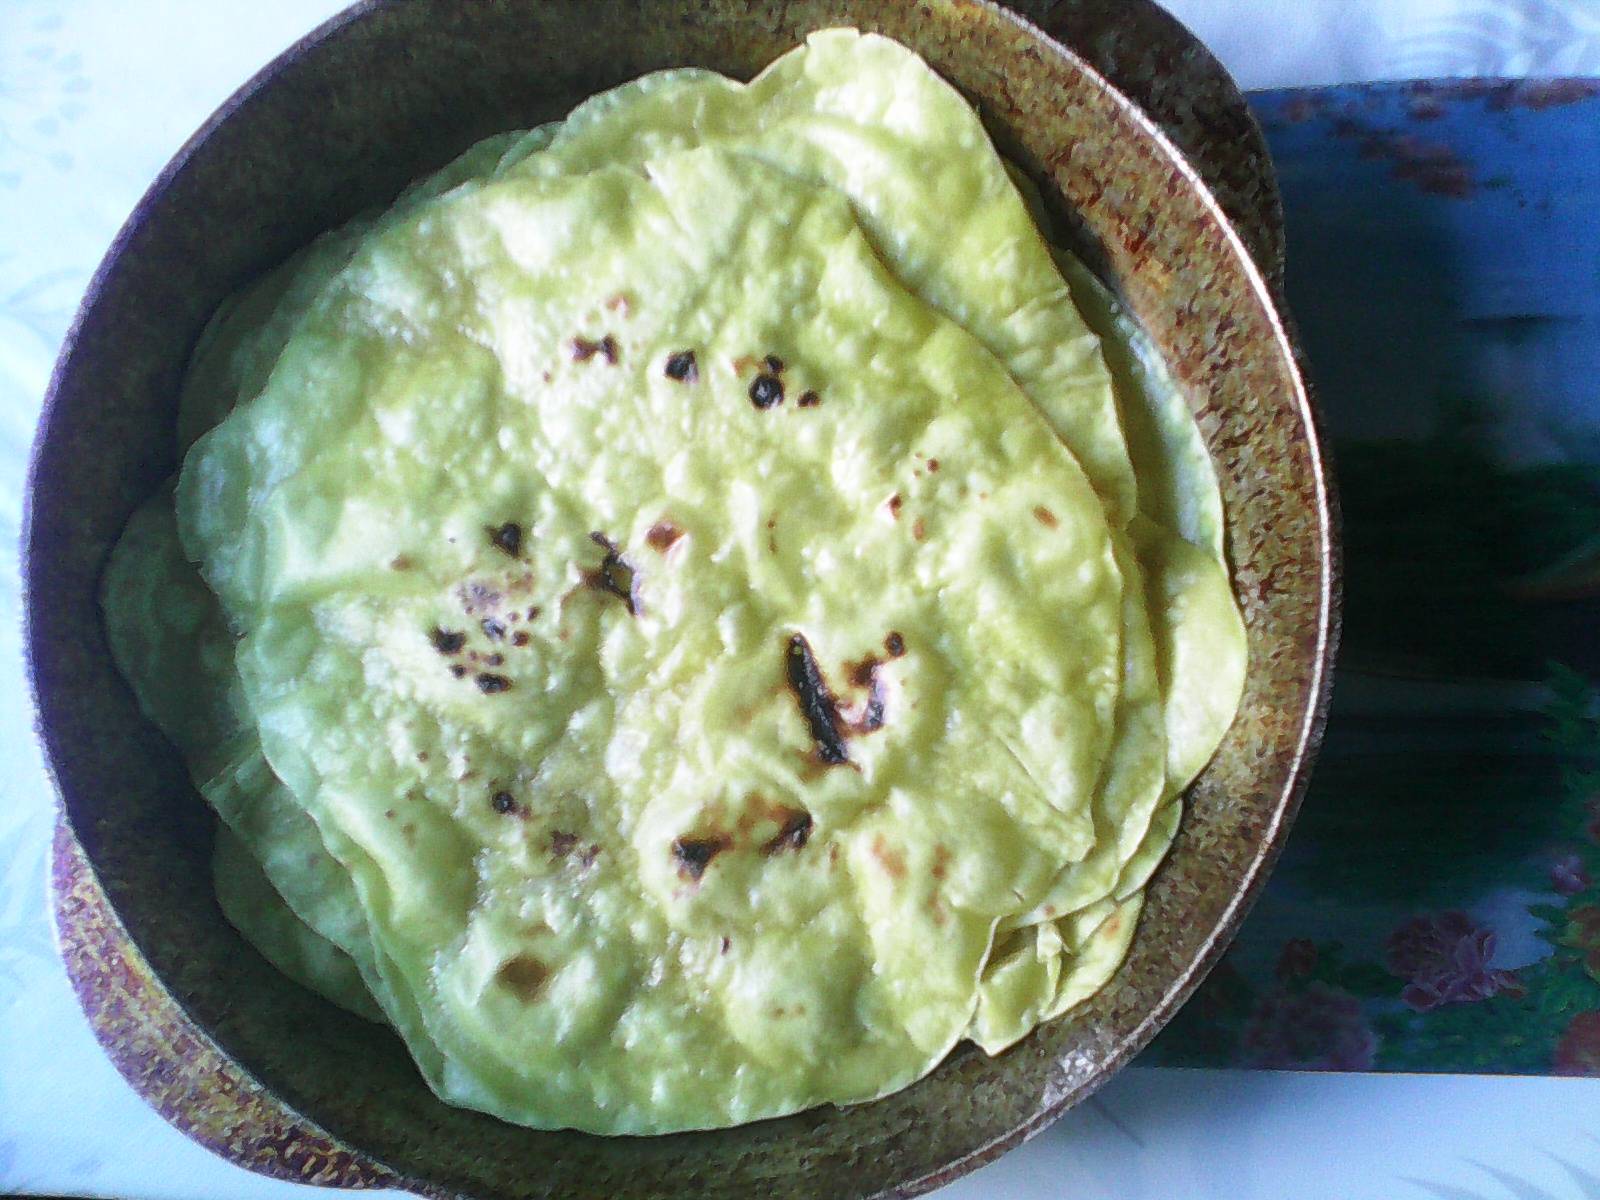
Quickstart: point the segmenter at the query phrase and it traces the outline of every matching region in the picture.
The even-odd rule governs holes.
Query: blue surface
[[[1268,93],[1253,98],[1278,165],[1288,229],[1286,286],[1324,411],[1345,518],[1345,631],[1325,745],[1297,826],[1264,896],[1220,968],[1145,1061],[1197,1065],[1600,1075],[1600,722],[1600,394],[1600,85],[1569,83],[1368,86]]]
[[[1412,84],[1262,93],[1252,99],[1277,162],[1289,228],[1289,300],[1302,328],[1334,436],[1420,435],[1432,427],[1439,397],[1463,386],[1495,392],[1509,423],[1504,451],[1525,459],[1576,456],[1600,461],[1600,102],[1592,85],[1577,89],[1588,97],[1537,108],[1542,91],[1511,87],[1483,92],[1456,84],[1419,93]]]

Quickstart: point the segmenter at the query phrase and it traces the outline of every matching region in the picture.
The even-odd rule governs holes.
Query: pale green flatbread
[[[848,199],[873,247],[908,289],[971,333],[998,358],[1066,441],[1104,499],[1113,526],[1123,525],[1135,509],[1133,471],[1099,343],[1087,328],[1050,256],[1050,250],[973,110],[963,97],[907,48],[889,39],[846,28],[813,32],[803,46],[777,60],[747,85],[700,70],[659,72],[604,93],[579,106],[555,134],[547,151],[528,158],[510,173],[550,177],[616,163],[644,162],[691,146],[715,145],[737,150],[798,178],[836,190]]]
[[[968,1036],[988,1054],[999,1054],[1041,1023],[1055,1019],[1100,990],[1120,966],[1135,933],[1143,896],[1137,891],[1125,899],[1103,898],[1067,917],[1032,924],[1013,930],[996,949]]]
[[[1160,616],[1152,618],[1168,739],[1168,778],[1185,786],[1205,767],[1231,724],[1243,693],[1247,664],[1246,632],[1228,577],[1209,554],[1160,526],[1140,519],[1130,527],[1142,562],[1160,565],[1144,575],[1148,611]]]
[[[225,825],[219,829],[213,853],[213,874],[216,893],[225,916],[280,972],[346,1010],[371,1021],[381,1022],[384,1018],[351,958],[298,919],[270,884],[261,867],[239,839]]]
[[[817,35],[746,86],[698,70],[653,75],[584,104],[564,124],[488,139],[378,212],[325,236],[225,306],[204,335],[182,399],[181,550],[170,517],[137,515],[108,569],[104,600],[115,653],[147,712],[175,738],[230,832],[218,843],[219,895],[234,922],[291,976],[355,1009],[369,993],[442,1098],[535,1126],[633,1133],[712,1127],[890,1092],[924,1073],[963,1035],[994,1053],[1098,990],[1127,953],[1146,883],[1178,828],[1181,792],[1227,730],[1243,679],[1243,631],[1229,590],[1215,475],[1183,398],[1102,287],[1043,237],[970,108],[917,58],[888,40],[838,29]],[[836,694],[831,741],[799,698],[797,671]],[[756,376],[781,380],[784,403],[756,406]],[[204,686],[184,695],[160,672],[177,661]],[[684,349],[697,353],[693,377],[667,371]]]
[[[442,1078],[444,1062],[427,1043],[415,1003],[385,984],[348,871],[329,855],[319,830],[265,763],[255,729],[244,723],[245,707],[232,661],[232,643],[215,599],[181,551],[169,486],[134,513],[112,554],[102,582],[102,603],[112,655],[146,714],[185,753],[197,788],[222,820],[219,842],[230,837],[256,861],[259,871],[277,893],[284,912],[264,913],[254,922],[241,915],[246,905],[271,902],[252,889],[249,898],[218,893],[224,912],[271,962],[293,961],[299,973],[285,972],[340,1004],[347,986],[342,967],[323,978],[317,971],[348,958],[371,994],[379,999],[389,1022],[403,1032],[429,1083]],[[314,950],[304,943],[316,937],[327,944]]]
[[[286,348],[265,391],[195,445],[179,488],[180,527],[243,638],[237,658],[272,768],[323,828],[356,842],[373,867],[350,864],[376,942],[422,1005],[435,1040],[512,1120],[624,1131],[719,1124],[880,1094],[926,1071],[965,1028],[994,922],[1043,891],[1060,863],[1090,849],[1094,782],[1109,742],[1119,673],[1120,581],[1101,507],[1073,463],[987,352],[897,287],[855,228],[848,205],[746,159],[700,150],[651,163],[650,177],[606,168],[573,180],[509,180],[453,195],[426,216],[430,242],[482,257],[447,306],[419,288],[428,266],[410,228],[371,239]],[[852,743],[851,768],[808,779],[809,733],[782,685],[787,639],[804,632],[828,676],[899,631],[908,649],[879,667],[893,723]],[[487,694],[449,673],[427,631],[482,612],[506,621],[522,595],[545,603],[510,689]],[[775,352],[821,405],[759,411],[733,362]],[[581,584],[603,561],[589,531],[608,531],[637,571],[637,613]],[[567,348],[618,293],[631,297],[615,363],[573,360]],[[714,860],[688,893],[675,841],[732,835],[746,821],[755,847]],[[815,822],[803,853],[766,855],[774,805]],[[503,484],[479,465],[477,444],[406,423],[423,395],[436,430],[490,429]],[[579,888],[552,845],[566,832],[600,848]],[[696,347],[706,368],[692,390],[666,377],[662,365],[683,344]],[[483,534],[515,515],[529,532],[514,562]],[[669,558],[652,554],[645,533],[670,518],[685,534]],[[585,264],[555,289],[531,265],[545,260]],[[503,789],[542,820],[508,819],[489,803]],[[936,720],[944,736],[913,754],[906,739]],[[784,260],[791,282],[774,298],[764,265]],[[911,465],[930,455],[946,467],[917,477]]]

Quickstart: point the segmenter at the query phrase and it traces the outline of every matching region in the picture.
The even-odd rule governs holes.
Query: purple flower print
[[[1600,1076],[1600,1011],[1587,1011],[1574,1016],[1555,1048],[1553,1060],[1554,1074],[1567,1076]]]
[[[1478,1001],[1500,994],[1521,995],[1524,987],[1510,971],[1490,969],[1496,940],[1492,930],[1478,926],[1466,913],[1455,910],[1416,917],[1392,932],[1386,946],[1386,964],[1392,975],[1408,981],[1400,997],[1413,1010],[1424,1013],[1445,1004]]]
[[[1275,975],[1280,981],[1309,976],[1316,967],[1318,960],[1318,952],[1314,943],[1309,939],[1297,938],[1285,942],[1275,968]]]
[[[1549,865],[1549,874],[1552,888],[1562,896],[1572,896],[1588,888],[1592,881],[1579,855],[1574,852],[1556,856]]]
[[[1317,981],[1295,991],[1280,987],[1261,997],[1242,1036],[1241,1049],[1246,1065],[1274,1069],[1363,1070],[1372,1068],[1378,1040],[1365,1021],[1360,1002],[1352,994]]]

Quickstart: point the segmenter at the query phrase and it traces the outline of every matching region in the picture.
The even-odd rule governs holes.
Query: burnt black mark
[[[435,650],[442,654],[448,655],[457,653],[463,648],[466,638],[465,633],[460,631],[448,631],[436,626],[430,633],[430,640]]]
[[[874,673],[869,689],[868,699],[863,717],[859,727],[861,732],[870,733],[882,728],[884,720],[886,698],[884,689],[878,675]]]
[[[820,396],[815,390],[806,390],[800,396],[797,402],[799,407],[804,408],[809,408],[817,406],[820,402]]]
[[[762,845],[762,853],[769,856],[788,850],[800,850],[807,844],[813,825],[813,819],[809,812],[802,810],[790,810],[779,833]]]
[[[465,667],[459,664],[451,665],[450,672],[457,679],[463,678],[466,672]]]
[[[724,833],[702,837],[679,836],[672,844],[672,854],[677,863],[680,875],[692,881],[698,882],[715,856],[731,846],[731,836]]]
[[[666,377],[679,383],[692,384],[698,382],[699,376],[696,354],[693,350],[683,350],[670,355],[666,361],[664,371]]]
[[[783,383],[774,375],[764,373],[757,376],[750,385],[748,393],[750,401],[757,409],[765,410],[781,403],[784,397]]]
[[[848,753],[840,728],[837,701],[827,686],[808,641],[797,632],[788,641],[785,659],[787,680],[796,697],[821,761],[831,764],[848,763]]]
[[[516,813],[519,807],[514,796],[509,791],[499,790],[493,793],[491,797],[491,806],[495,812],[504,815]]]
[[[480,627],[487,638],[496,641],[504,639],[507,631],[506,625],[494,617],[485,617],[480,622]]]
[[[731,947],[731,942],[730,938],[724,935],[720,941],[720,953],[724,955],[728,953]]]
[[[512,645],[518,647],[524,647],[528,645],[531,639],[528,633],[519,630],[511,638]]]
[[[632,565],[622,557],[616,544],[602,533],[593,531],[590,536],[592,541],[604,550],[605,554],[598,570],[586,574],[585,583],[590,587],[612,594],[623,601],[630,615],[637,615],[639,610],[637,592],[637,574]]]
[[[869,657],[851,668],[850,681],[855,687],[867,689],[867,697],[861,717],[849,727],[853,732],[864,733],[874,732],[883,727],[886,699],[886,690],[880,677],[881,663],[875,658]]]
[[[890,631],[885,640],[885,650],[892,657],[898,658],[905,653],[905,645],[903,637],[898,631]]]
[[[514,558],[518,556],[522,547],[523,533],[521,526],[514,522],[507,522],[497,527],[486,527],[491,543],[501,551]]]
[[[484,672],[477,675],[475,681],[478,688],[483,694],[495,694],[507,691],[512,687],[512,680],[502,675]]]
[[[619,353],[618,345],[612,335],[606,334],[597,343],[581,336],[574,337],[571,346],[573,360],[581,362],[587,362],[598,354],[605,358],[607,363],[613,365],[618,361]]]
[[[785,368],[785,362],[779,357],[772,354],[767,354],[763,361],[767,371],[775,375],[784,373]]]
[[[503,665],[505,660],[503,655],[499,653],[492,653],[484,657],[482,661],[486,666],[497,667]]]

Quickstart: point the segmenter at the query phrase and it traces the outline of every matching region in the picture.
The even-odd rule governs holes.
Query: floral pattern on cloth
[[[1369,1070],[1373,1065],[1378,1040],[1364,1018],[1360,1001],[1354,995],[1319,981],[1314,981],[1302,988],[1279,987],[1268,993],[1257,1004],[1240,1040],[1246,1065],[1254,1067],[1332,1070]]]
[[[1401,1000],[1416,1012],[1427,1012],[1443,1004],[1482,1000],[1498,994],[1520,995],[1523,988],[1512,972],[1492,969],[1488,965],[1494,954],[1495,933],[1478,925],[1464,912],[1456,910],[1414,918],[1391,934],[1386,947],[1386,966],[1395,976],[1408,981],[1401,993]]]
[[[1220,965],[1146,1055],[1146,1063],[1335,1070],[1600,1075],[1600,637],[1600,320],[1589,264],[1600,260],[1599,194],[1590,150],[1600,138],[1600,81],[1462,81],[1279,92],[1253,100],[1279,169],[1289,232],[1286,288],[1325,407],[1344,516],[1344,633],[1326,739],[1293,833],[1260,901]]]

